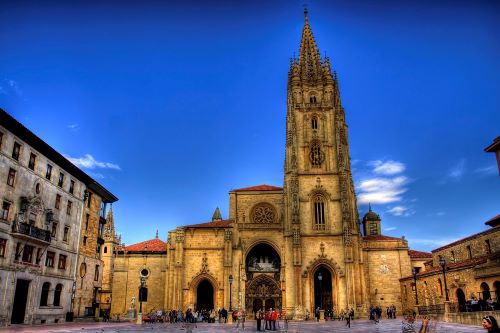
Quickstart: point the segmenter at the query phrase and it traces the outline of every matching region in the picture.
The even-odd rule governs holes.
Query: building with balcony
[[[0,325],[25,323],[30,324],[58,323],[65,320],[68,312],[72,312],[76,288],[76,277],[82,230],[82,220],[89,211],[86,205],[90,192],[95,193],[97,207],[101,208],[101,202],[112,202],[118,200],[112,194],[7,113],[0,109],[0,202],[2,206],[0,217]],[[97,227],[92,245],[97,243],[101,228]],[[105,213],[98,213],[98,219],[93,219],[99,226],[103,221],[99,217]],[[94,246],[94,253],[101,250]]]

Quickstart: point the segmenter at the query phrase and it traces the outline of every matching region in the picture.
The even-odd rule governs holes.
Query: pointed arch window
[[[326,202],[323,196],[319,194],[316,194],[313,199],[313,207],[314,225],[314,229],[317,230],[326,230]]]
[[[321,145],[320,145],[319,141],[316,140],[311,143],[310,152],[310,160],[313,167],[320,167],[321,165],[324,160],[325,156],[321,149]]]
[[[311,125],[312,129],[317,129],[318,127],[318,121],[317,116],[313,116],[311,120]]]

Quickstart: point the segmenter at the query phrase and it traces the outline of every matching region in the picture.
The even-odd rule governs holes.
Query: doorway
[[[459,311],[461,312],[465,312],[466,310],[466,299],[465,294],[462,289],[459,288],[456,290],[456,294],[459,306]]]
[[[324,266],[320,266],[314,274],[314,308],[327,309],[332,309],[333,305],[332,300],[333,300],[332,293],[332,275],[329,270],[329,269]]]
[[[13,308],[12,312],[11,321],[12,324],[23,324],[25,315],[27,299],[28,299],[29,286],[30,282],[29,280],[18,279],[16,285]]]
[[[212,285],[209,281],[205,279],[201,282],[199,284],[197,288],[197,297],[196,310],[200,311],[205,310],[209,311],[214,309],[214,289]]]

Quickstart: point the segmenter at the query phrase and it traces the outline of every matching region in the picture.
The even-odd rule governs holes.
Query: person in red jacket
[[[275,309],[271,309],[271,318],[272,330],[275,331],[276,331],[276,321],[278,317],[278,313]]]
[[[270,311],[266,311],[265,314],[264,318],[265,322],[265,330],[269,330],[271,329],[270,324],[271,311],[269,310]]]

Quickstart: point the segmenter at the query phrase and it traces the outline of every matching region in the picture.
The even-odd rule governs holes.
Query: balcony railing
[[[13,224],[12,233],[23,238],[41,241],[43,242],[50,243],[51,241],[51,235],[50,231],[41,229],[37,227],[30,225],[31,224],[17,222]]]

